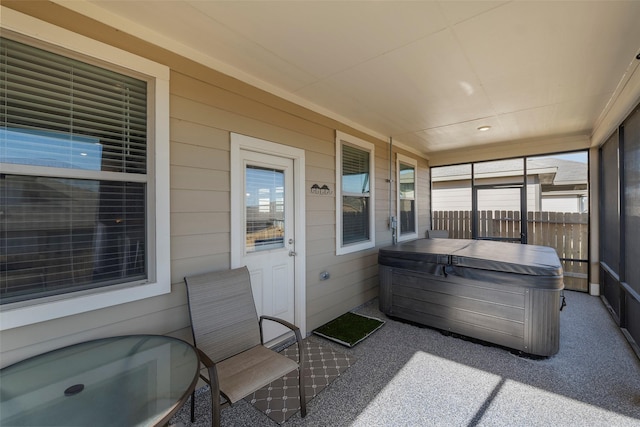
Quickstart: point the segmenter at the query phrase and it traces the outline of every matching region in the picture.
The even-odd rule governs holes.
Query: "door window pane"
[[[284,247],[285,218],[284,213],[284,171],[248,165],[245,172],[246,249],[247,253]]]

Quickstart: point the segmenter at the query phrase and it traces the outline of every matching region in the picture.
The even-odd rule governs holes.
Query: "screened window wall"
[[[631,113],[617,130],[600,148],[600,216],[600,277],[601,293],[614,318],[640,358],[640,262],[640,240],[639,236],[640,224],[640,105]]]
[[[565,286],[569,289],[588,291],[588,152],[569,153],[462,164],[432,168],[432,229],[447,230],[451,238],[492,240],[516,243],[550,246],[556,249],[565,269]]]
[[[3,37],[0,46],[0,136],[0,301],[4,304],[63,293],[128,282],[144,281],[147,277],[147,82],[139,79]]]

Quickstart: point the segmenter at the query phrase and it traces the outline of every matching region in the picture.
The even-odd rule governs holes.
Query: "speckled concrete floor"
[[[640,426],[640,362],[613,321],[599,298],[576,292],[565,292],[567,304],[561,314],[561,343],[559,353],[547,359],[534,360],[517,356],[504,349],[444,335],[437,331],[388,319],[385,326],[351,350],[314,336],[308,338],[353,354],[357,362],[308,404],[308,415],[303,420],[297,413],[282,426],[608,426]],[[222,426],[279,426],[246,402],[242,401],[222,411]],[[208,391],[201,389],[197,398],[196,424],[189,423],[189,401],[172,420],[173,424],[210,426]],[[386,318],[377,308],[377,299],[355,310],[364,314]]]

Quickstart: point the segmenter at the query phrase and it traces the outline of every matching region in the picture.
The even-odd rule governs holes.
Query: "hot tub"
[[[477,240],[441,239],[421,239],[381,248],[378,255],[380,286],[379,301],[381,311],[389,316],[448,331],[538,356],[551,356],[559,351],[559,326],[561,302],[561,292],[564,287],[561,263],[554,249],[549,247]]]

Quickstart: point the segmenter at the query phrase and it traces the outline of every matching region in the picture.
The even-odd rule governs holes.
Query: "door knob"
[[[295,251],[291,250],[290,250],[288,254],[291,257],[297,256],[297,253]]]

